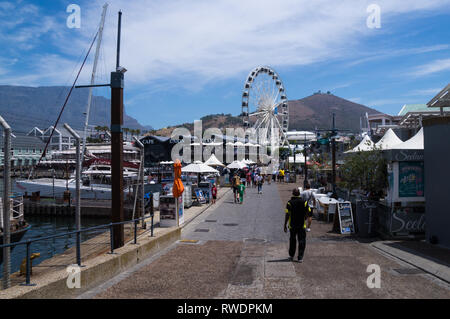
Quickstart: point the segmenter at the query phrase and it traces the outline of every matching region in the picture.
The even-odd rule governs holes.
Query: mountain
[[[289,130],[302,130],[327,129],[332,128],[332,112],[336,114],[335,119],[336,127],[340,129],[348,129],[355,132],[359,131],[360,127],[360,117],[365,115],[366,111],[369,114],[381,114],[376,110],[360,104],[352,102],[329,93],[316,93],[301,99],[288,101],[289,113]]]
[[[199,119],[202,121],[202,129],[204,130],[210,128],[233,128],[242,127],[242,118],[229,114],[225,114],[214,114],[205,116]],[[176,128],[182,127],[187,128],[193,135],[194,127],[194,123],[183,123],[183,124],[162,128],[157,130],[153,130],[149,131],[149,134],[161,136],[171,136],[172,131]]]
[[[347,129],[354,132],[359,132],[360,128],[360,117],[365,115],[366,111],[369,114],[381,114],[376,110],[360,104],[352,102],[329,93],[316,93],[312,95],[298,100],[292,100],[288,101],[289,113],[289,130],[303,130],[328,129],[332,127],[332,113],[336,113],[335,122],[338,129]],[[242,127],[242,118],[229,114],[213,114],[201,118],[203,129],[214,127],[222,129],[229,127]],[[193,123],[184,123],[184,124],[173,126],[151,131],[150,134],[165,136],[170,136],[174,128],[180,127],[184,127],[193,132]]]
[[[12,86],[0,86],[0,113],[10,125],[15,132],[28,132],[35,126],[43,128],[53,125],[56,120],[62,106],[70,89],[69,87],[34,87]],[[89,89],[85,88],[80,88],[73,90],[59,123],[62,124],[66,122],[76,129],[84,129],[86,107],[88,98]],[[90,125],[110,126],[110,100],[101,96],[93,96],[91,106],[89,122]],[[128,115],[124,114],[124,127],[133,129],[148,130],[153,129],[150,127],[144,127],[135,119]]]

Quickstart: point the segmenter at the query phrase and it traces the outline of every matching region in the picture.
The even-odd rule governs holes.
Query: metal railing
[[[76,234],[77,238],[76,243],[76,264],[81,267],[81,233],[94,230],[109,228],[110,234],[110,250],[109,254],[114,254],[114,250],[115,248],[113,243],[114,233],[114,226],[134,223],[134,235],[133,244],[137,244],[138,230],[138,225],[139,221],[143,222],[142,229],[145,229],[143,221],[148,218],[151,218],[150,237],[153,237],[154,231],[154,215],[152,212],[151,214],[130,220],[126,221],[106,224],[95,226],[73,231],[43,237],[33,238],[23,241],[0,245],[0,249],[7,247],[14,247],[20,245],[26,245],[26,281],[20,285],[27,286],[35,286],[31,282],[31,244],[35,242],[57,238]],[[145,231],[139,235],[144,235],[147,231]],[[4,287],[6,290],[8,287]]]

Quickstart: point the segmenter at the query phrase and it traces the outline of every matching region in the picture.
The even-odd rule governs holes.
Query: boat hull
[[[11,232],[10,236],[10,242],[13,243],[18,242],[22,239],[25,234],[31,227],[29,224],[25,225],[19,229]],[[0,263],[3,262],[3,249],[0,249]],[[3,233],[0,233],[0,245],[4,244],[3,243]],[[11,246],[11,250],[14,249],[15,246],[13,246],[12,248]]]
[[[55,186],[51,179],[36,179],[34,180],[22,180],[16,181],[17,188],[23,193],[27,192],[29,196],[34,192],[39,191],[41,197],[54,197],[54,193],[56,197],[62,197],[67,188],[70,192],[73,199],[76,195],[76,187],[75,183],[71,182],[66,186],[66,180],[55,180]],[[80,193],[81,199],[94,199],[111,200],[111,188],[106,185],[98,186],[100,185],[88,186],[80,185]],[[126,188],[123,193],[127,193]]]

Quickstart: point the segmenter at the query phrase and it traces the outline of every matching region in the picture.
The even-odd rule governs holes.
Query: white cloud
[[[450,59],[438,59],[420,66],[416,67],[413,71],[409,72],[409,75],[418,77],[425,76],[444,71],[446,71],[450,70]]]
[[[394,49],[390,48],[385,50],[379,50],[381,51],[367,53],[361,55],[365,55],[365,57],[352,61],[346,65],[351,66],[360,64],[383,59],[387,59],[397,57],[414,55],[433,52],[445,50],[448,50],[449,45],[445,44],[438,44],[440,45],[427,46],[411,48],[401,49]]]
[[[439,93],[442,89],[442,87],[438,88],[436,88],[422,89],[414,90],[404,95],[407,96],[433,96]]]
[[[344,57],[358,55],[358,46],[362,38],[372,33],[366,26],[367,6],[374,1],[332,0],[300,1],[296,0],[271,1],[253,0],[221,0],[209,1],[177,0],[171,1],[117,0],[109,7],[104,36],[103,63],[109,72],[115,65],[115,56],[117,12],[120,8],[123,12],[121,64],[127,68],[127,83],[154,86],[163,89],[179,82],[189,89],[200,88],[212,81],[240,77],[256,65],[266,64],[279,68],[303,65]],[[68,61],[72,60],[74,65],[81,52],[85,51],[92,35],[98,24],[104,0],[81,3],[82,27],[79,31],[63,28],[66,20],[49,16],[37,35],[24,28],[15,30],[15,41],[31,49],[42,36],[51,34],[52,45],[58,48],[60,52],[48,52],[54,60],[57,53],[68,69]],[[379,0],[382,17],[382,30],[388,20],[409,12],[424,10],[447,10],[450,0],[410,0],[407,4],[401,0]],[[52,66],[48,64],[50,74],[65,78],[61,63]],[[25,74],[20,75],[25,82],[27,77],[36,78],[40,75],[30,71],[31,75]],[[35,12],[36,8],[31,6],[26,9]],[[42,80],[50,81],[46,74]],[[0,32],[0,40],[6,34]],[[31,53],[28,58],[35,59]],[[67,13],[61,12],[63,18]]]
[[[192,86],[203,86],[206,82],[240,76],[257,65],[268,64],[276,68],[304,65],[353,54],[359,40],[369,32],[366,26],[367,5],[374,1],[297,1],[293,0],[277,1],[226,1],[222,0],[210,1],[151,1],[136,0],[132,1],[118,1],[110,6],[105,33],[105,49],[109,54],[108,65],[114,65],[117,11],[123,9],[123,22],[121,63],[128,68],[127,80],[136,83],[177,81],[182,80]],[[382,16],[388,18],[399,13],[438,8],[449,2],[434,0],[425,2],[414,0],[405,5],[404,1],[376,1],[381,7]],[[82,10],[88,10],[89,22],[93,28],[98,22],[102,0],[86,8],[82,5]],[[435,46],[435,51],[443,46]]]

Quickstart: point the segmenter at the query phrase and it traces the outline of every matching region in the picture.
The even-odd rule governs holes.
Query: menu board
[[[353,219],[351,203],[349,202],[339,202],[338,205],[338,212],[340,224],[340,230],[341,234],[345,234],[354,233],[354,223]]]
[[[195,189],[195,194],[197,199],[200,204],[204,204],[206,203],[206,199],[205,198],[202,190],[200,189]]]
[[[399,162],[399,197],[424,197],[424,162],[420,161],[408,161],[404,162]]]

